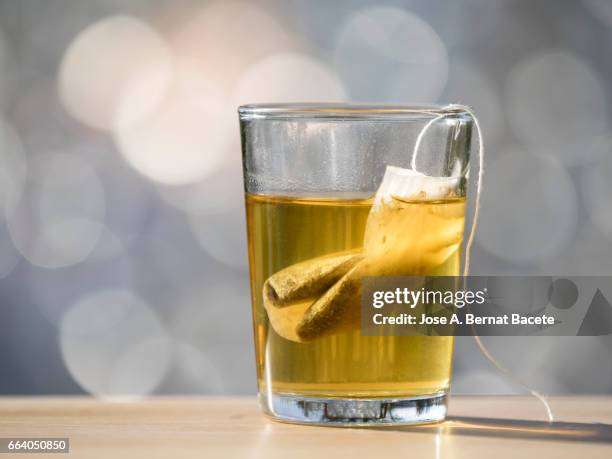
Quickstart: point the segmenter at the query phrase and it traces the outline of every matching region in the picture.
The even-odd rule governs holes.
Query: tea
[[[459,275],[460,245],[463,234],[465,199],[454,197],[434,200],[404,199],[393,197],[387,202],[374,205],[371,198],[332,198],[267,196],[247,194],[246,199],[249,253],[258,380],[260,392],[331,398],[379,398],[410,397],[440,393],[447,390],[450,382],[453,337],[389,336],[361,336],[359,329],[359,281],[363,275]]]

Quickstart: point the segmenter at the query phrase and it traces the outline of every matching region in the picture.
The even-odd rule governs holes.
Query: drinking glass
[[[256,363],[260,406],[265,414],[280,421],[329,425],[372,425],[409,424],[441,421],[446,415],[452,364],[453,337],[415,336],[363,336],[360,331],[360,279],[366,275],[459,275],[473,119],[466,106],[368,106],[313,104],[259,104],[239,107],[246,206],[249,260]],[[439,178],[444,185],[444,193],[439,192]],[[413,194],[394,193],[408,188]]]

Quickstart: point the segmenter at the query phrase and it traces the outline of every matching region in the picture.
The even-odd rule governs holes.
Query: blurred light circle
[[[608,117],[605,87],[596,71],[576,56],[567,52],[559,51],[536,54],[524,59],[517,64],[508,77],[505,98],[508,118],[517,136],[532,150],[549,154],[570,165],[586,162],[610,148],[610,134],[608,130]]]
[[[172,353],[171,342],[161,332],[156,336],[151,336],[128,346],[122,351],[111,367],[106,388],[104,392],[97,392],[99,396],[110,398],[130,398],[139,397],[153,392],[163,379],[169,367]]]
[[[478,229],[478,241],[489,252],[505,260],[524,263],[537,261],[563,250],[574,234],[577,223],[577,198],[574,184],[565,169],[554,160],[543,156],[527,155],[519,151],[509,151],[487,167],[484,177],[480,223]]]
[[[93,168],[80,157],[62,153],[44,155],[35,159],[30,163],[25,188],[19,198],[11,202],[6,214],[8,228],[13,242],[22,255],[32,264],[47,268],[56,268],[77,264],[83,260],[93,251],[104,228],[105,202],[103,188]]]
[[[171,344],[166,335],[165,329],[157,316],[143,300],[130,291],[122,290],[103,290],[88,294],[75,303],[65,314],[60,325],[60,345],[65,364],[73,377],[87,392],[100,397],[129,397],[146,395],[154,391],[165,375],[171,358]]]
[[[129,289],[134,283],[134,276],[133,255],[126,253],[123,248],[113,245],[118,243],[107,228],[104,228],[101,236],[93,251],[86,260],[76,265],[49,270],[29,265],[25,271],[25,277],[24,281],[29,293],[37,307],[51,324],[58,325],[65,312],[75,300],[92,291],[110,288],[119,289]]]
[[[235,114],[227,112],[227,104],[220,94],[217,87],[208,80],[196,61],[182,61],[178,63],[167,93],[154,113],[136,123],[126,123],[122,119],[124,113],[131,113],[129,94],[125,99],[119,112],[116,125],[115,139],[119,149],[129,164],[140,173],[154,181],[170,185],[183,185],[197,181],[213,173],[219,166],[223,159],[222,155],[235,132]]]
[[[294,45],[294,35],[288,33],[277,19],[256,2],[224,0],[206,3],[198,12],[192,12],[188,20],[181,24],[177,31],[170,38],[177,55],[198,60],[204,68],[206,75],[215,81],[232,84],[241,74],[247,66],[271,53],[291,49]]]
[[[208,352],[201,349],[189,343],[179,341],[174,344],[174,362],[176,373],[173,379],[181,379],[176,383],[180,384],[180,389],[189,393],[210,394],[224,394],[224,380],[220,371],[208,355]]]
[[[293,52],[288,52],[271,55],[257,62],[247,69],[237,83],[234,95],[236,104],[242,104],[262,102],[277,102],[300,101],[304,102],[327,101],[337,101],[346,99],[345,90],[341,81],[335,73],[315,58],[307,55]]]
[[[487,143],[498,138],[503,133],[504,123],[502,108],[503,105],[491,79],[475,64],[468,61],[452,65],[448,82],[441,98],[444,102],[468,105],[474,109],[481,123],[485,138]]]
[[[590,11],[593,16],[601,21],[609,27],[612,27],[612,3],[608,0],[582,0],[582,2],[586,8]]]
[[[131,103],[129,113],[124,110],[122,122],[136,122],[154,109],[165,92],[172,70],[172,54],[162,37],[148,25],[139,19],[127,16],[111,16],[103,19],[91,25],[77,35],[66,51],[60,66],[59,77],[59,88],[60,96],[68,112],[77,119],[90,126],[99,129],[109,129],[113,127],[115,112],[128,90]]]
[[[585,167],[580,176],[580,187],[584,197],[584,206],[593,225],[607,237],[612,239],[612,201],[610,198],[612,195],[612,156],[609,154],[597,161]]]
[[[214,214],[230,210],[242,209],[244,205],[244,191],[242,183],[242,167],[240,163],[240,146],[236,145],[224,155],[233,158],[233,161],[228,161],[214,174],[193,184],[184,186],[165,186],[161,185],[156,188],[165,201],[191,215],[201,215]]]
[[[24,255],[30,262],[39,266],[49,268],[55,268],[77,264],[89,256],[96,246],[105,226],[102,223],[81,218],[63,218],[55,220],[49,220],[36,229],[36,237],[28,247],[31,252],[28,256]],[[17,226],[11,223],[13,229]],[[13,230],[13,236],[17,230]]]
[[[419,17],[401,8],[389,6],[370,6],[362,9],[354,13],[339,30],[336,37],[334,55],[335,64],[343,81],[347,84],[352,100],[374,100],[384,102],[433,102],[439,97],[446,83],[448,75],[448,57],[445,45],[434,29]]]
[[[238,269],[247,269],[247,261],[246,222],[244,208],[238,208],[231,211],[200,216],[196,215],[189,218],[192,231],[198,244],[212,257],[216,260],[230,267]]]

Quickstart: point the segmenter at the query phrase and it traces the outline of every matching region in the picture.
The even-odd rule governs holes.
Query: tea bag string
[[[465,254],[463,275],[465,287],[469,273],[471,258],[471,253],[477,227],[480,209],[480,203],[483,185],[484,163],[484,157],[485,151],[482,132],[479,121],[473,110],[466,106],[452,104],[444,107],[444,110],[453,109],[460,109],[469,113],[473,120],[476,128],[479,145],[478,152],[478,173],[476,183],[476,192],[472,222],[465,245]],[[547,417],[550,424],[555,420],[550,406],[544,395],[539,392],[513,374],[510,370],[502,365],[489,351],[485,346],[481,338],[478,334],[474,333],[473,337],[479,349],[489,362],[508,379],[524,389],[531,395],[541,402],[546,411]],[[438,115],[430,120],[423,128],[417,137],[414,148],[411,163],[411,168],[417,172],[416,161],[423,138],[426,133],[433,124],[450,115],[444,113]]]

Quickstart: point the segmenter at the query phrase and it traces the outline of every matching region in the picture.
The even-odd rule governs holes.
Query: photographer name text
[[[494,316],[478,316],[474,314],[467,313],[461,317],[457,314],[453,314],[449,317],[445,316],[432,316],[425,314],[416,314],[404,313],[393,316],[386,316],[380,312],[372,316],[372,320],[375,325],[480,325],[555,325],[555,317],[544,314],[535,316],[529,315],[522,315],[517,313]]]

